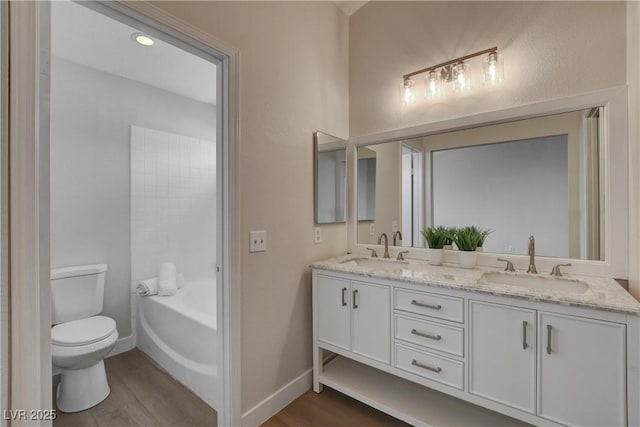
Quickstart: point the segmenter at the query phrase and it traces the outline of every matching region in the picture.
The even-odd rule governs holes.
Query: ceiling
[[[140,82],[199,101],[214,104],[216,100],[216,66],[212,63],[156,38],[153,46],[145,47],[132,40],[132,34],[140,31],[78,4],[67,1],[56,1],[51,3],[52,25],[51,47],[53,56],[61,58],[109,73]]]

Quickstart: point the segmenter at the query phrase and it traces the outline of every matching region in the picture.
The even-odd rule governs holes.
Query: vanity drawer
[[[395,349],[395,366],[400,369],[410,372],[419,376],[445,384],[463,390],[463,385],[464,366],[463,362],[450,359],[426,352],[419,351],[396,344]]]
[[[430,348],[460,356],[463,356],[463,346],[464,333],[462,328],[447,326],[427,321],[418,320],[395,315],[395,338],[399,339]]]
[[[409,291],[397,288],[395,298],[395,307],[396,309],[433,317],[463,323],[463,301],[461,298],[449,297],[426,293]]]

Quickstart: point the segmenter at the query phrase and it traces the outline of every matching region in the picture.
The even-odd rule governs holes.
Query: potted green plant
[[[423,229],[422,232],[428,247],[427,251],[428,255],[428,260],[431,265],[442,265],[445,243],[446,245],[448,240],[450,243],[449,230],[441,226],[436,227],[431,227]]]
[[[451,237],[451,235],[458,229],[455,227],[451,227],[447,228],[447,234],[446,241],[444,247],[445,250],[453,250],[453,241]]]
[[[493,230],[487,229],[480,229],[475,226],[471,226],[472,229],[477,233],[478,245],[476,248],[476,252],[482,252],[483,250],[484,241],[486,240],[487,236],[493,232]]]
[[[482,246],[486,238],[492,231],[490,230],[482,230],[474,226],[469,226],[465,227],[459,228],[449,234],[460,252],[459,255],[459,263],[462,268],[471,268],[475,267],[477,260],[477,248]]]

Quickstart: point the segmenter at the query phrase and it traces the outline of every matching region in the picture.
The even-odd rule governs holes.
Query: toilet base
[[[64,369],[62,373],[60,382],[57,388],[57,403],[58,409],[62,412],[70,413],[82,411],[90,408],[102,402],[110,394],[110,389],[108,384],[103,360],[98,363],[90,367],[82,369]]]

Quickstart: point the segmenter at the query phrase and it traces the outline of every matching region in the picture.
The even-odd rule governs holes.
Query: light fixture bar
[[[416,75],[422,74],[431,71],[464,61],[468,59],[490,53],[497,53],[498,48],[495,45],[494,47],[486,49],[473,53],[442,63],[432,66],[415,71],[404,75],[402,79],[407,80]]]

